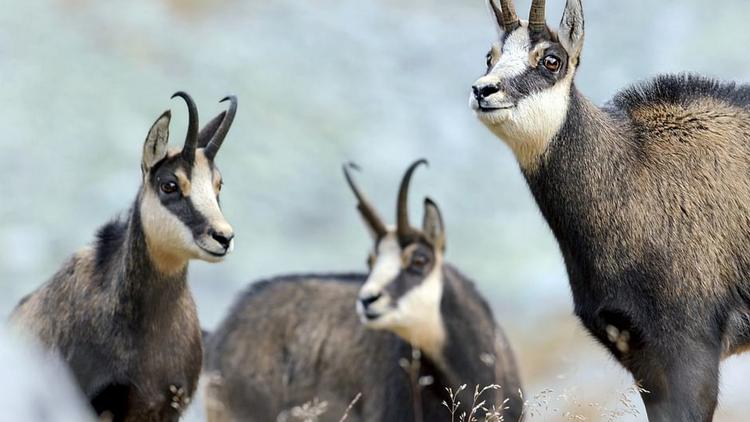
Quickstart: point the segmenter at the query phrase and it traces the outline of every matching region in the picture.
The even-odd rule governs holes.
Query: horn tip
[[[233,94],[229,94],[220,100],[220,104],[221,103],[226,101],[237,102],[237,96]]]
[[[177,91],[169,98],[172,99],[173,99],[177,97],[181,97],[188,96],[188,94],[184,91],[179,90],[181,91]]]

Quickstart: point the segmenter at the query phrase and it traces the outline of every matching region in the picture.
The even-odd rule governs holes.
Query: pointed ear
[[[171,113],[168,109],[158,118],[149,131],[143,147],[142,168],[144,172],[152,168],[157,163],[166,157],[169,133],[169,125],[171,117]]]
[[[496,4],[494,0],[486,0],[486,4],[489,11],[493,19],[492,20],[495,28],[500,38],[505,32],[503,21],[502,11],[499,5]]]
[[[584,20],[581,0],[567,0],[566,6],[562,18],[559,31],[560,42],[566,50],[571,58],[577,64],[582,50],[584,38]]]
[[[424,205],[423,232],[427,239],[435,248],[435,249],[443,251],[445,248],[445,233],[444,226],[440,211],[437,205],[429,198],[425,198]]]
[[[198,135],[198,142],[197,146],[200,148],[205,148],[217,130],[223,120],[227,112],[223,111],[203,127],[200,131]]]

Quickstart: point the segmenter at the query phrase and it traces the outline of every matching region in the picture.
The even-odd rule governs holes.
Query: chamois
[[[545,24],[545,1],[534,0],[528,22],[518,19],[511,0],[488,1],[499,36],[487,56],[487,71],[473,84],[470,103],[480,121],[509,145],[544,216],[559,243],[571,286],[576,313],[586,328],[626,367],[645,390],[642,394],[650,421],[710,421],[717,404],[720,359],[750,348],[750,87],[687,74],[659,76],[621,91],[604,107],[596,107],[577,90],[574,81],[583,46],[584,24],[581,0],[568,0],[557,34]]]
[[[219,263],[233,248],[233,231],[220,210],[218,196],[222,181],[214,160],[236,114],[237,102],[235,96],[229,96],[230,105],[199,132],[197,108],[188,93],[178,92],[173,97],[181,97],[188,105],[189,123],[184,147],[180,150],[168,150],[170,111],[164,112],[151,127],[145,141],[141,163],[142,183],[134,202],[125,216],[116,219],[100,228],[94,245],[75,253],[47,283],[21,301],[11,316],[11,322],[46,348],[60,355],[70,367],[76,380],[97,414],[106,415],[114,421],[177,421],[196,388],[202,361],[202,340],[195,305],[186,280],[187,266],[190,258]]]
[[[348,169],[344,167],[345,176],[358,201],[358,208],[375,241],[368,274],[335,274],[283,276],[253,284],[239,299],[207,343],[204,369],[207,375],[206,404],[209,421],[272,421],[292,407],[318,398],[329,404],[322,420],[338,421],[350,401],[361,391],[362,396],[348,416],[352,421],[450,421],[450,413],[441,403],[449,400],[445,387],[501,385],[501,390],[488,390],[482,397],[489,406],[502,403],[504,421],[517,421],[521,412],[520,383],[512,351],[501,329],[496,325],[489,307],[472,282],[444,261],[445,235],[439,209],[431,200],[425,199],[424,222],[422,231],[412,228],[407,217],[407,193],[414,168],[425,162],[421,159],[408,169],[401,184],[397,208],[398,224],[396,228],[387,228],[352,179]],[[435,382],[419,390],[414,367],[412,381],[400,364],[412,357],[412,347],[422,350],[418,378],[431,377]],[[471,397],[463,397],[460,413],[467,410]]]

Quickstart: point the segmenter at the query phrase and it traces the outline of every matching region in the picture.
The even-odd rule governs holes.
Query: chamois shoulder
[[[642,107],[671,105],[688,108],[705,101],[721,103],[725,105],[746,109],[750,109],[750,85],[743,84],[739,85],[733,82],[725,82],[695,74],[665,74],[646,81],[639,82],[621,91],[613,98],[612,103],[616,108],[629,113]]]
[[[124,243],[126,235],[128,223],[126,219],[120,217],[116,217],[104,225],[99,228],[96,234],[94,243],[95,265],[97,269],[102,269],[120,249]]]
[[[491,308],[483,296],[478,290],[474,281],[460,272],[457,268],[447,262],[444,266],[444,274],[448,281],[453,285],[457,292],[462,297],[471,299],[471,302],[476,304],[481,307],[481,309],[489,315],[493,315]]]

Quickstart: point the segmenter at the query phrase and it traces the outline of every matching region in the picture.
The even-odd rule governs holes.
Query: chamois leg
[[[650,422],[709,422],[713,420],[713,415],[717,404],[718,392],[720,353],[719,348],[687,341],[683,343],[683,347],[673,353],[659,353],[659,358],[645,350],[634,357],[634,361],[642,364],[631,365],[631,370],[646,391],[641,394]]]

